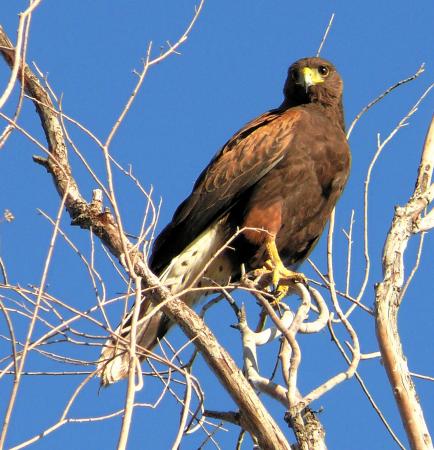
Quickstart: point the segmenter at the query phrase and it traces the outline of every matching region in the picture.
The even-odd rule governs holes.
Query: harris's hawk
[[[284,88],[284,101],[280,106],[251,121],[233,136],[214,157],[198,178],[189,197],[178,207],[171,221],[156,239],[149,266],[171,290],[174,295],[191,287],[225,285],[239,278],[242,264],[247,270],[260,269],[272,271],[274,284],[283,279],[291,282],[304,281],[304,276],[288,269],[295,269],[309,254],[317,242],[348,178],[351,158],[345,132],[342,98],[343,83],[334,66],[324,59],[313,57],[301,59],[290,66]],[[131,313],[115,332],[125,339],[121,342],[114,337],[109,338],[102,352],[99,364],[102,385],[110,384],[125,377],[128,373],[129,355],[127,344],[129,338],[131,318]],[[173,323],[160,309],[148,319],[139,321],[137,332],[137,343],[141,348],[152,349]],[[191,306],[204,294],[204,290],[196,289],[183,294],[181,298]],[[153,307],[150,299],[144,297],[139,317],[149,315]],[[241,230],[227,248],[215,255],[239,230]]]

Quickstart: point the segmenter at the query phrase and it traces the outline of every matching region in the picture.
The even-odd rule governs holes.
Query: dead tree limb
[[[124,264],[126,259],[132,262],[129,276],[142,277],[144,288],[153,287],[153,300],[157,303],[164,302],[163,311],[176,322],[194,343],[212,370],[236,403],[240,411],[240,423],[258,442],[261,449],[290,450],[290,446],[283,434],[231,357],[219,343],[200,317],[178,298],[172,298],[168,289],[161,285],[157,277],[150,271],[144,258],[121,231],[119,224],[108,210],[102,210],[100,202],[88,202],[82,197],[78,185],[73,177],[69,162],[67,149],[59,116],[47,92],[27,65],[21,63],[19,71],[27,93],[33,100],[47,139],[49,153],[47,158],[36,157],[35,161],[44,166],[51,175],[60,197],[65,199],[65,206],[74,224],[84,229],[91,229],[118,260]],[[15,51],[11,42],[0,25],[0,52],[11,69],[15,60]]]
[[[404,281],[404,254],[409,240],[413,234],[419,232],[418,225],[421,214],[433,199],[434,195],[434,189],[431,180],[434,163],[434,116],[426,138],[414,192],[405,207],[397,207],[386,241],[383,252],[383,281],[376,286],[376,329],[382,358],[412,450],[432,449],[432,442],[404,354],[397,326],[398,312],[402,300],[401,291]]]

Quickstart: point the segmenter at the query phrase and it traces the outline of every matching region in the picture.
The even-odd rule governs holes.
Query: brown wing
[[[299,120],[302,111],[293,109],[284,111],[276,110],[268,112],[249,123],[232,137],[216,155],[198,178],[190,195],[177,209],[172,220],[157,238],[150,261],[151,268],[158,273],[177,255],[183,250],[211,224],[234,207],[242,194],[254,185],[282,160],[290,144],[293,137],[292,131],[295,123]]]

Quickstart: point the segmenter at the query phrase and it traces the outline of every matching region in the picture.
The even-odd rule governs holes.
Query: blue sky
[[[350,138],[353,160],[351,178],[337,209],[336,278],[341,287],[345,279],[345,240],[340,230],[348,227],[352,208],[355,212],[352,292],[357,294],[363,276],[362,221],[363,186],[368,165],[376,149],[377,132],[386,137],[434,79],[434,40],[432,34],[434,7],[432,1],[354,2],[313,0],[309,2],[220,0],[207,2],[192,32],[180,51],[150,70],[143,87],[113,143],[111,152],[122,165],[132,164],[135,174],[145,187],[154,186],[154,198],[163,200],[158,230],[168,222],[176,207],[190,191],[194,180],[220,146],[244,123],[281,102],[283,84],[288,66],[298,58],[315,54],[332,12],[337,13],[322,55],[334,62],[344,79],[346,123],[350,123],[361,108],[392,84],[413,74],[424,61],[427,69],[417,80],[398,89],[363,117]],[[30,61],[35,61],[58,94],[62,94],[64,111],[90,128],[100,139],[106,137],[136,82],[132,70],[139,69],[149,41],[153,41],[153,55],[180,36],[193,15],[194,1],[44,1],[33,15],[28,53]],[[0,254],[8,268],[10,282],[25,285],[39,283],[51,233],[50,225],[37,213],[37,207],[54,216],[60,203],[49,176],[30,159],[39,150],[16,132],[0,152],[0,211],[9,208],[17,218],[11,223],[0,222]],[[396,205],[405,203],[413,189],[422,145],[434,106],[433,94],[429,95],[412,118],[385,149],[374,169],[370,195],[370,248],[372,271],[363,302],[371,307],[374,297],[373,284],[381,279],[381,250]],[[320,417],[326,428],[329,448],[359,450],[396,448],[354,379],[334,389],[313,406],[325,408]],[[399,325],[411,370],[433,376],[433,237],[428,235],[420,268],[401,309]],[[7,442],[8,448],[38,433],[53,424],[82,377],[25,377],[20,389]],[[80,262],[63,242],[59,242],[49,274],[49,291],[83,311],[96,302]],[[170,449],[179,419],[177,404],[167,396],[157,410],[140,409],[135,413],[129,448]],[[38,449],[92,449],[115,448],[120,425],[119,418],[97,423],[67,425],[32,446]],[[300,374],[300,388],[304,393],[346,366],[325,331],[316,336],[302,337],[303,363]],[[70,412],[76,418],[112,412],[123,406],[124,383],[99,393],[96,379],[87,385]],[[363,362],[359,371],[399,437],[407,445],[382,365],[377,359]],[[139,230],[146,200],[117,172],[114,177],[126,229],[134,234]],[[235,320],[223,303],[209,316],[209,324],[238,360],[240,351],[237,333],[228,326]],[[208,409],[231,409],[235,407],[200,360],[195,372],[202,377]],[[364,352],[377,351],[373,320],[361,311],[352,316]],[[0,23],[14,40],[19,12],[26,8],[26,1],[7,2],[0,10]],[[104,172],[102,155],[82,133],[70,126],[71,135],[101,176]],[[433,383],[415,380],[429,426],[434,427]],[[107,287],[111,296],[125,288],[107,263],[103,251],[96,251],[99,271],[108,277]],[[26,104],[19,123],[43,141],[43,135],[33,105]],[[89,199],[94,185],[76,158],[71,163],[84,195]],[[89,234],[71,227],[66,216],[61,225],[78,245],[89,253]],[[27,369],[74,370],[32,355]],[[157,397],[160,387],[154,380],[146,380],[144,388],[137,400],[148,403]],[[99,349],[92,347],[68,348],[68,354],[96,360]],[[229,426],[230,432],[217,435],[223,449],[233,448],[237,433]],[[325,272],[325,248],[323,239],[312,256],[317,265]],[[185,439],[182,449],[196,449],[205,436],[194,435]],[[0,380],[0,414],[12,381]],[[406,262],[407,271],[413,264],[417,245],[415,237],[409,245]],[[282,411],[272,400],[264,399],[283,428]],[[0,64],[0,93],[5,86],[10,72]],[[18,335],[25,336],[25,321],[16,317]],[[9,352],[9,345],[0,339],[0,358]],[[119,319],[120,307],[111,310],[113,324]],[[14,96],[3,111],[13,114]],[[263,355],[265,368],[272,366],[266,350]],[[183,338],[177,330],[171,336],[176,344]],[[253,315],[256,309],[251,298],[245,298]],[[4,334],[5,322],[0,317],[0,334]],[[303,265],[308,275],[313,275],[307,264]]]

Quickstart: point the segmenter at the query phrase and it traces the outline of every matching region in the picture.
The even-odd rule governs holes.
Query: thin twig
[[[45,287],[49,269],[51,262],[55,244],[58,234],[60,220],[62,216],[66,199],[66,195],[64,195],[61,201],[51,239],[41,279],[38,295],[31,320],[29,326],[24,346],[19,363],[18,369],[15,377],[12,391],[9,400],[8,406],[5,414],[2,431],[0,438],[0,448],[4,447],[11,416],[17,395],[21,379],[21,373],[23,370],[27,355],[30,349],[31,338],[34,330],[38,315],[43,291]]]
[[[347,133],[348,140],[354,128],[357,123],[366,112],[379,102],[386,96],[394,90],[399,87],[418,78],[425,70],[425,64],[423,63],[413,75],[404,79],[399,81],[388,88],[382,93],[377,97],[365,106],[356,116],[350,126]]]
[[[360,385],[368,400],[393,439],[401,449],[405,450],[405,448],[391,427],[381,410],[376,403],[374,399],[370,393],[366,385],[357,370],[354,375]],[[337,346],[340,352],[348,364],[350,364],[350,360],[346,354],[344,349],[333,329],[332,321],[329,321],[329,330],[333,340]]]
[[[330,30],[332,26],[335,15],[335,13],[333,13],[330,19],[324,34],[317,52],[316,56],[319,57],[322,50],[324,44],[328,36]]]
[[[140,370],[140,364],[137,356],[136,355],[137,333],[137,324],[139,316],[141,299],[141,284],[142,280],[140,276],[137,276],[134,281],[136,295],[135,302],[133,309],[133,315],[130,333],[130,342],[128,350],[130,355],[128,373],[128,381],[127,392],[125,400],[125,412],[123,417],[121,430],[117,446],[118,450],[125,450],[128,440],[134,404],[136,388],[135,383],[136,370]]]

